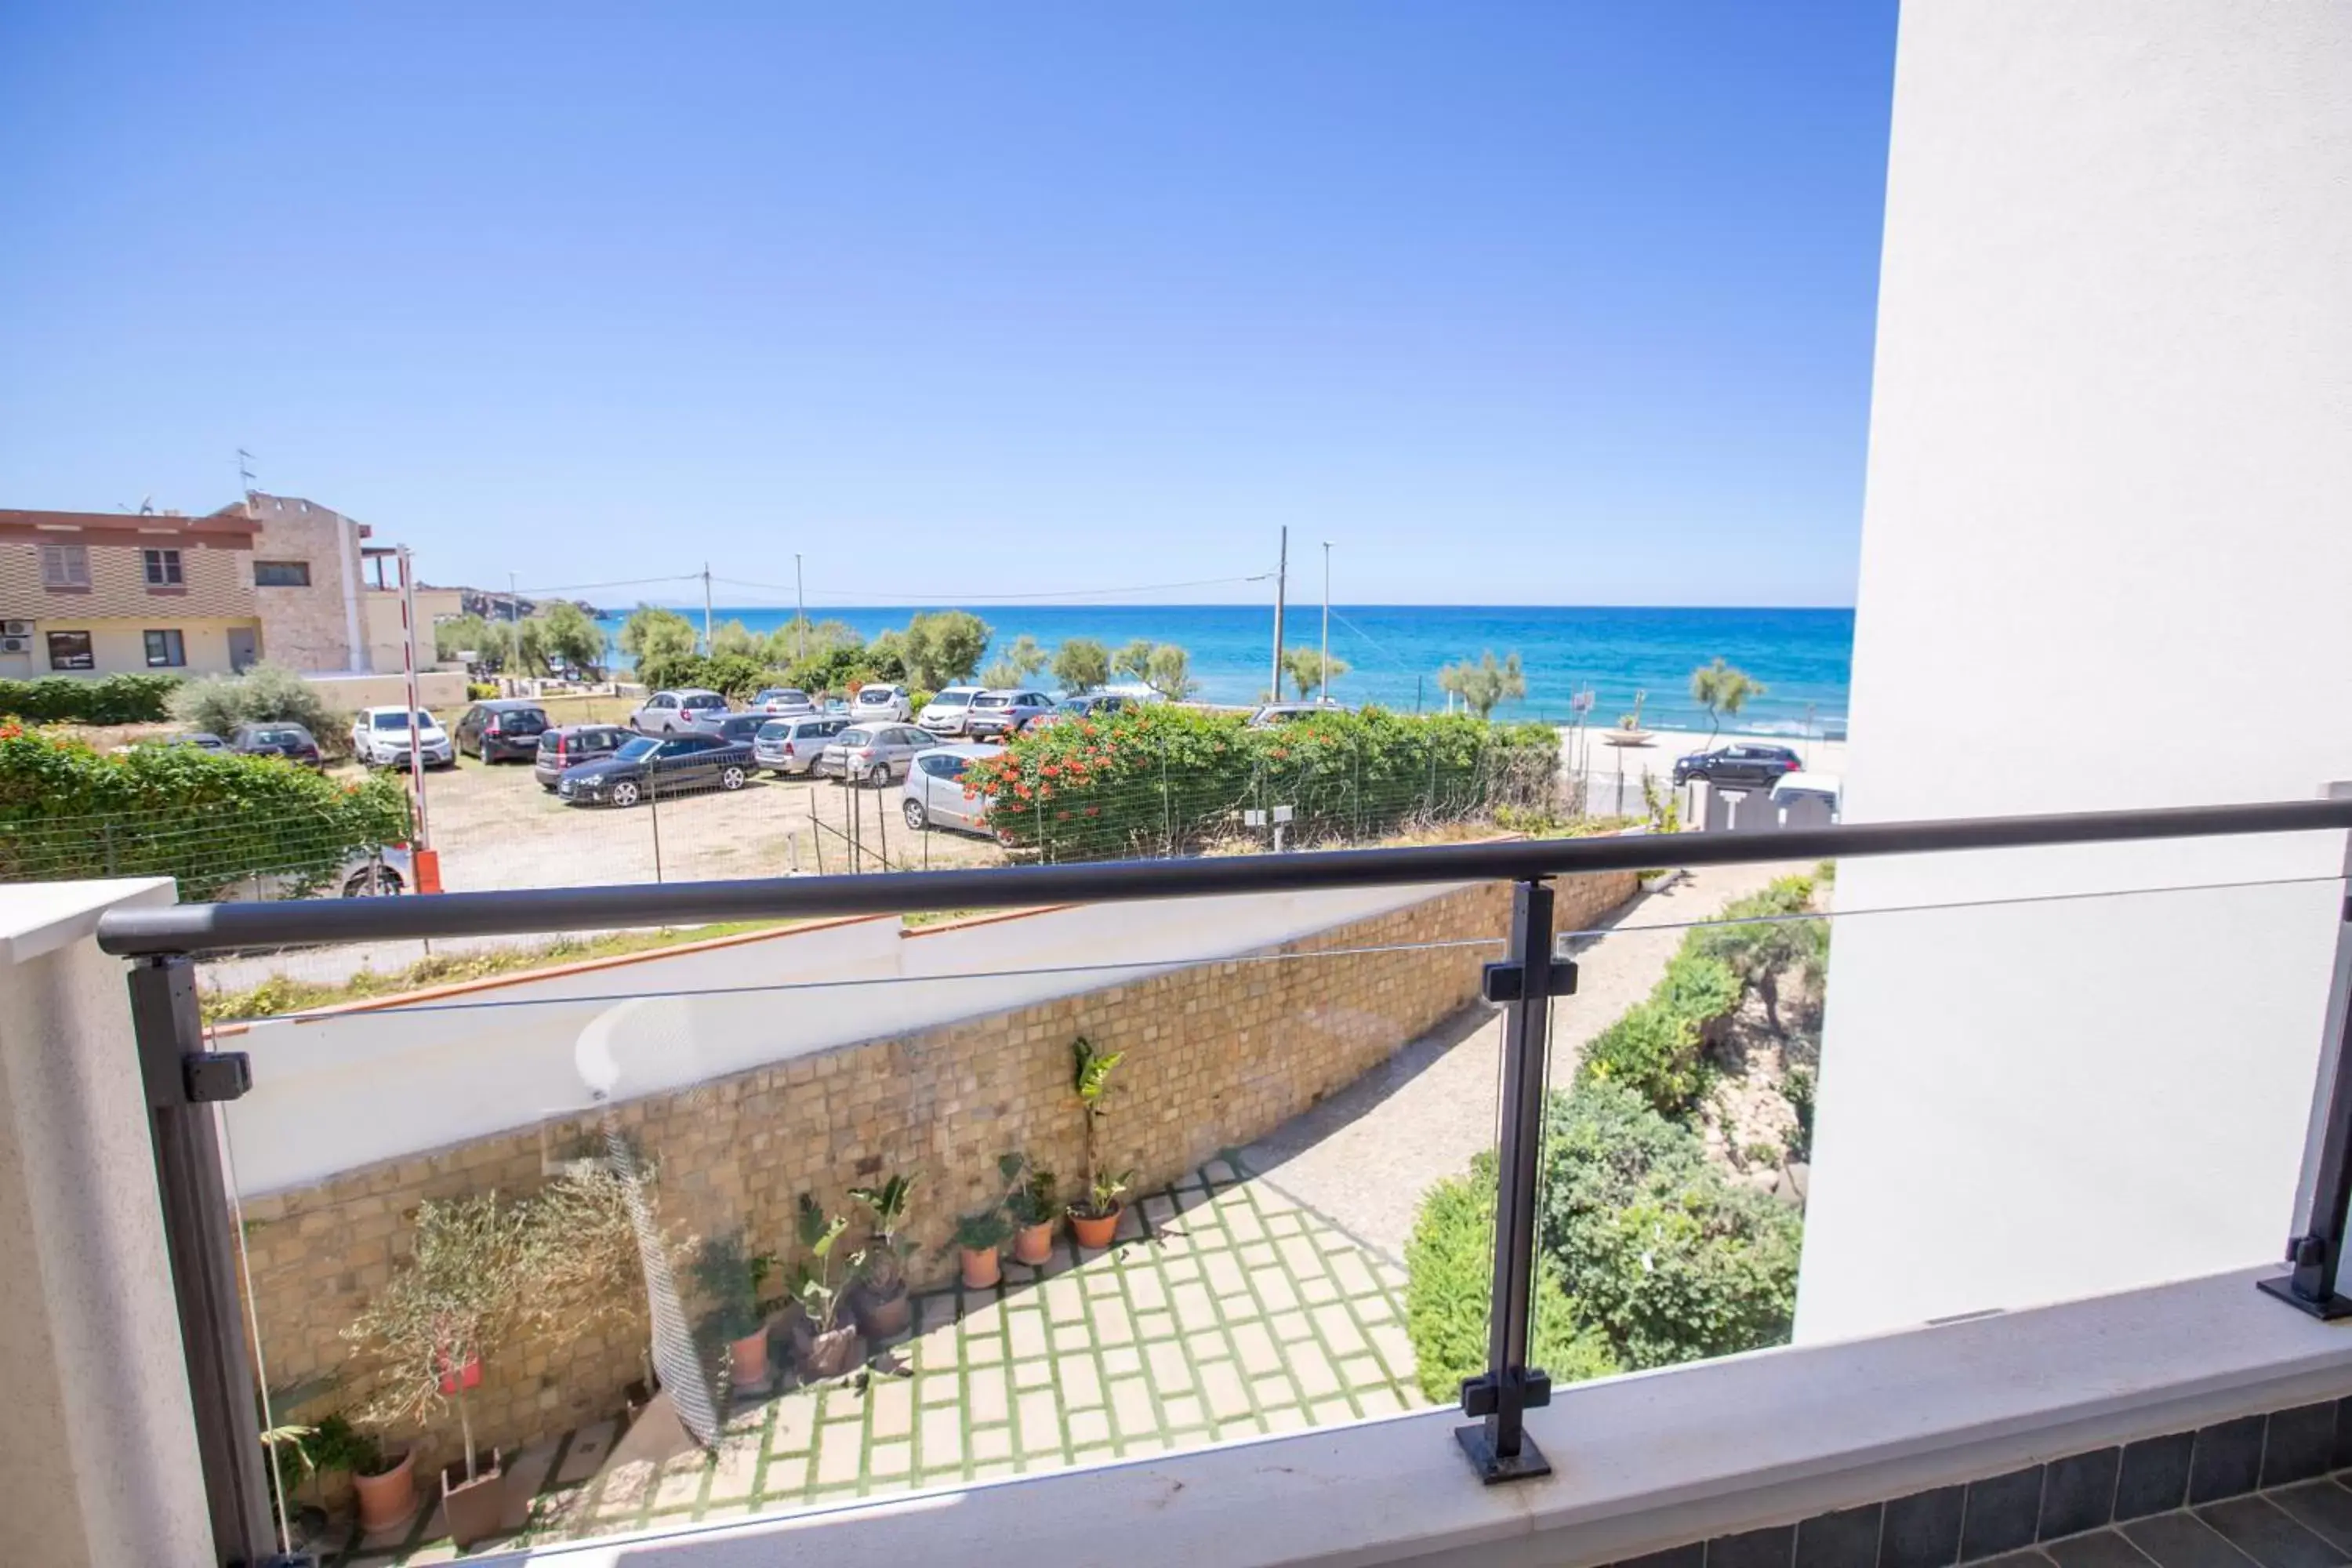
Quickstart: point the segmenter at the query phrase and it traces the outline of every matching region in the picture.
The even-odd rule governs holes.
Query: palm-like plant
[[[1736,716],[1748,700],[1765,694],[1768,689],[1719,656],[1693,671],[1690,689],[1693,699],[1705,706],[1710,716],[1710,742],[1719,732],[1721,718]]]
[[[835,1247],[850,1225],[845,1215],[828,1215],[811,1194],[803,1192],[798,1201],[796,1229],[804,1256],[798,1261],[793,1295],[803,1308],[814,1332],[820,1336],[834,1330],[841,1305],[839,1260],[834,1257]]]
[[[1085,1121],[1085,1143],[1087,1175],[1086,1213],[1096,1218],[1112,1212],[1133,1179],[1134,1172],[1106,1172],[1100,1163],[1098,1125],[1106,1112],[1105,1102],[1111,1089],[1111,1074],[1123,1059],[1124,1052],[1098,1052],[1085,1037],[1077,1037],[1073,1045],[1074,1073],[1073,1089],[1081,1104]]]
[[[1457,696],[1481,720],[1488,719],[1493,710],[1504,700],[1524,699],[1527,688],[1520,654],[1514,650],[1499,662],[1490,648],[1475,663],[1466,659],[1443,668],[1437,679],[1441,689]]]
[[[898,1234],[906,1223],[915,1176],[893,1173],[878,1185],[849,1189],[849,1196],[868,1212],[869,1240],[851,1258],[852,1268],[877,1296],[891,1296],[905,1289],[904,1265],[914,1245]]]

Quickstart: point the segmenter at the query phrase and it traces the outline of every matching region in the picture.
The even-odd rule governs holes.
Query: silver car
[[[846,728],[850,720],[841,716],[811,715],[806,717],[772,719],[761,725],[753,744],[755,765],[781,776],[810,773],[825,744]]]
[[[788,717],[813,714],[817,711],[816,705],[803,689],[791,688],[767,688],[756,693],[747,706],[747,711],[776,717]]]
[[[1034,720],[1053,710],[1054,700],[1043,692],[1024,689],[984,690],[972,699],[964,731],[975,739],[1017,734]]]
[[[700,689],[684,689],[652,692],[646,702],[629,715],[629,727],[643,734],[666,734],[692,732],[708,726],[708,721],[725,716],[730,710],[726,699],[717,692]]]
[[[877,683],[862,687],[853,696],[849,710],[851,718],[856,721],[908,722],[914,718],[908,691],[902,686]]]
[[[1001,754],[1004,748],[992,744],[961,744],[935,748],[915,756],[904,784],[902,810],[908,827],[919,830],[936,826],[983,833],[990,798],[976,795],[967,799],[962,779],[973,761]]]
[[[938,691],[918,717],[917,723],[935,735],[960,736],[965,732],[972,700],[981,694],[981,689],[971,686],[952,686]]]
[[[914,756],[937,745],[934,738],[919,728],[898,724],[869,723],[850,725],[826,743],[811,773],[881,786],[906,774]]]

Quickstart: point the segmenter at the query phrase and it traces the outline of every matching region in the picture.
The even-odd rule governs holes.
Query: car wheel
[[[635,781],[623,780],[617,783],[612,787],[611,795],[612,803],[616,806],[626,807],[635,805],[640,798],[640,788]]]
[[[403,892],[403,882],[397,872],[387,866],[380,865],[363,868],[352,875],[344,884],[341,894],[345,897],[395,896]]]
[[[748,777],[745,769],[739,765],[730,765],[722,770],[719,782],[722,790],[731,792],[743,788]]]
[[[867,783],[875,787],[887,787],[891,781],[892,775],[890,766],[886,763],[877,763],[869,774]]]
[[[922,803],[913,799],[908,799],[903,804],[903,815],[908,826],[913,830],[921,831],[928,826],[926,810]]]

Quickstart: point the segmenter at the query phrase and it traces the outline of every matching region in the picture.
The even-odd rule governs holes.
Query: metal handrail
[[[1480,881],[1516,881],[1656,867],[1664,858],[1683,867],[2352,829],[2352,798],[1885,823],[1813,828],[1675,835],[1669,851],[1647,835],[1092,864],[491,891],[412,898],[231,902],[118,910],[100,918],[98,945],[114,955],[163,955],[366,941],[509,935],[554,931],[1054,905]]]

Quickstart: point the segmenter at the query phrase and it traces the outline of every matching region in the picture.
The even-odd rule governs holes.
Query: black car
[[[556,791],[562,773],[572,767],[609,757],[633,736],[633,732],[614,724],[583,724],[551,728],[540,734],[534,763],[534,777],[547,792]]]
[[[1786,774],[1799,771],[1802,763],[1795,751],[1784,746],[1742,743],[1683,756],[1675,763],[1672,781],[1677,785],[1695,780],[1723,787],[1769,787]]]
[[[695,733],[656,737],[640,735],[631,739],[608,758],[569,768],[558,781],[557,793],[567,804],[592,804],[630,806],[648,798],[713,787],[729,791],[740,790],[749,780],[753,765],[751,747],[712,734]]]
[[[231,752],[246,755],[281,755],[310,768],[323,768],[323,758],[313,735],[302,725],[286,721],[241,723],[232,731],[225,748]]]
[[[546,712],[535,700],[509,699],[479,701],[470,707],[455,726],[455,742],[459,752],[470,751],[487,763],[504,759],[534,761],[539,753],[539,737],[551,727]]]

